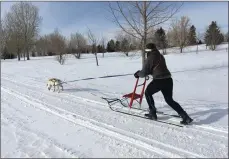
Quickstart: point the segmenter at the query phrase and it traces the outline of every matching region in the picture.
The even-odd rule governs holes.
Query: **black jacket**
[[[170,78],[171,76],[171,74],[167,67],[166,62],[164,56],[160,54],[160,52],[156,49],[155,49],[148,53],[147,58],[144,65],[142,69],[138,74],[139,77],[146,77],[148,75],[152,75],[154,79],[159,79]]]

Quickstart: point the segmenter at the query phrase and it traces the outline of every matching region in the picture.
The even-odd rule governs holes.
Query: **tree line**
[[[96,60],[96,64],[98,65],[97,53],[102,53],[113,52],[121,52],[128,56],[129,51],[138,50],[142,50],[144,56],[144,45],[149,42],[154,42],[158,48],[162,50],[163,54],[166,54],[166,49],[170,47],[179,47],[182,54],[184,47],[205,43],[211,50],[215,50],[217,45],[225,41],[228,41],[228,33],[224,34],[221,31],[216,21],[212,21],[204,33],[196,32],[196,27],[192,25],[189,17],[183,16],[179,19],[173,19],[168,30],[163,29],[160,25],[172,18],[180,7],[169,5],[166,7],[166,2],[117,2],[118,9],[109,3],[109,6],[116,23],[118,24],[122,31],[118,33],[116,37],[108,41],[103,37],[99,39],[95,35],[89,28],[86,34],[80,33],[81,32],[72,33],[69,38],[61,34],[61,31],[57,28],[51,33],[43,36],[39,35],[39,30],[41,25],[42,19],[39,15],[39,11],[37,7],[30,2],[20,2],[13,5],[10,10],[1,21],[0,32],[1,30],[0,46],[1,58],[15,58],[27,60],[30,60],[30,56],[49,56],[58,55],[57,60],[62,64],[64,63],[66,54],[72,54],[78,59],[80,59],[82,53],[94,53]],[[122,15],[129,28],[122,26],[115,11]],[[161,12],[158,12],[157,15],[163,15],[168,14],[162,19],[154,19],[155,9],[161,9]],[[127,6],[131,4],[132,8],[128,11],[133,14],[126,14],[124,6]],[[138,18],[132,13],[136,13],[136,9],[139,11]],[[148,27],[138,28],[138,23]],[[136,21],[140,17],[144,21]],[[148,23],[152,25],[145,25]]]

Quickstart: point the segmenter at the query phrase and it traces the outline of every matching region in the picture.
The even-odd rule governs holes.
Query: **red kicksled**
[[[146,85],[146,81],[150,78],[147,76],[142,84],[138,85],[139,79],[139,77],[137,80],[135,84],[134,89],[132,93],[126,94],[121,97],[123,97],[122,99],[114,98],[106,98],[102,97],[102,99],[106,100],[108,104],[110,109],[113,111],[124,114],[141,118],[148,119],[150,118],[143,116],[144,112],[148,112],[148,110],[144,109],[141,108],[142,101],[144,94],[145,87]],[[171,123],[165,121],[157,120],[157,122],[165,123],[176,126],[180,127],[184,127],[182,125]],[[175,115],[167,114],[163,112],[159,111],[156,112],[164,115],[168,115],[173,117],[180,118],[179,116]],[[142,89],[140,94],[136,93],[137,87],[139,87],[142,86]],[[139,103],[139,107],[138,108],[133,106],[134,101],[138,102]],[[119,103],[123,106],[119,107],[113,105],[117,103]],[[128,104],[125,104],[124,101],[127,101]],[[130,102],[128,102],[128,99],[130,99]],[[130,109],[127,109],[128,108]]]
[[[144,93],[146,82],[149,78],[148,75],[145,79],[143,84],[138,85],[139,79],[138,77],[135,85],[134,89],[135,90],[131,93],[123,95],[124,98],[130,98],[130,100],[129,107],[131,108],[133,104],[134,100],[138,102],[141,107],[142,100],[144,95]],[[138,86],[143,86],[141,92],[141,94],[137,94],[136,91],[137,87],[140,87]],[[139,100],[139,101],[137,100],[138,98]]]
[[[138,102],[139,103],[139,107],[141,107],[142,102],[144,94],[144,92],[147,80],[149,80],[149,76],[145,77],[144,82],[142,84],[138,84],[139,82],[139,78],[137,78],[134,88],[133,92],[132,92],[128,94],[126,94],[121,97],[123,97],[122,99],[114,98],[106,98],[102,97],[102,99],[106,100],[108,103],[109,107],[113,110],[112,105],[113,105],[119,102],[120,104],[121,102],[122,106],[132,108],[134,101]],[[137,87],[139,87],[142,86],[142,88],[140,94],[138,93],[136,93]],[[125,101],[129,104],[125,104],[124,102]],[[129,103],[128,100],[128,99],[130,99]],[[136,109],[135,107],[134,109]]]

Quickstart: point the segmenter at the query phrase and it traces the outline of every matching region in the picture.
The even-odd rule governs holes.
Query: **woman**
[[[146,89],[145,94],[146,99],[149,106],[149,113],[144,115],[145,116],[154,120],[157,120],[156,108],[155,107],[154,101],[152,95],[160,91],[161,91],[167,104],[171,107],[180,115],[183,120],[179,123],[184,124],[188,124],[192,122],[193,121],[183,109],[177,102],[173,100],[173,79],[172,79],[170,71],[168,70],[164,56],[160,54],[156,47],[154,43],[150,43],[146,45],[147,58],[144,65],[142,70],[137,71],[134,75],[137,78],[141,77],[142,78],[152,74],[153,78],[153,79],[149,84]]]

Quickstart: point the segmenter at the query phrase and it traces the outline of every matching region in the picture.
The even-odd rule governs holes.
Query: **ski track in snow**
[[[41,108],[45,111],[47,111],[67,120],[73,122],[82,126],[85,126],[90,129],[97,131],[101,133],[108,132],[105,134],[111,136],[111,137],[119,139],[141,148],[152,152],[158,153],[163,156],[167,157],[171,156],[176,157],[206,157],[201,155],[183,150],[166,144],[161,143],[156,141],[152,142],[153,140],[134,134],[131,137],[130,132],[128,132],[124,131],[124,135],[126,136],[122,136],[123,134],[116,134],[117,132],[119,133],[123,131],[123,130],[118,129],[116,130],[106,130],[106,126],[105,129],[100,123],[97,127],[98,121],[97,123],[96,121],[96,125],[88,125],[88,121],[91,122],[91,120],[95,122],[94,120],[90,119],[88,119],[84,117],[77,115],[62,109],[60,110],[53,106],[33,98],[30,96],[25,96],[18,92],[13,91],[14,93],[10,90],[3,87],[1,87],[4,93],[4,91],[5,91],[16,97],[33,105],[33,106],[37,105],[37,106],[40,110]],[[210,131],[195,129],[195,130],[199,131],[203,133],[207,133],[217,137],[226,138],[225,133],[224,131],[221,131],[221,135],[216,134],[218,133],[213,133]],[[80,98],[84,102],[90,102],[96,104],[104,105],[105,107],[104,103],[99,102],[88,99],[83,98],[79,97],[75,97],[79,100]],[[16,82],[13,80],[8,78],[2,77],[5,81],[6,80],[13,82],[19,86],[18,82]],[[84,123],[78,118],[83,118],[86,122],[85,124],[81,124]],[[57,111],[53,111],[53,110],[49,108],[51,107],[58,110]],[[29,85],[23,84],[25,87],[26,85],[28,90],[29,89]],[[155,147],[157,148],[151,146],[151,145],[159,144]],[[212,128],[213,132],[216,132],[216,129]],[[34,87],[39,88],[39,87],[34,85],[31,87]],[[194,128],[189,127],[188,129],[194,129]],[[163,147],[159,150],[158,147],[162,147],[161,146]],[[138,140],[141,139],[140,141],[136,142],[136,140]],[[71,98],[74,95],[70,95]],[[108,125],[109,129],[111,125]],[[167,149],[170,149],[166,151],[163,151]],[[150,144],[146,143],[148,142],[152,144]],[[54,92],[55,96],[57,95]],[[32,101],[31,103],[31,99],[33,99]],[[219,130],[217,130],[218,132],[219,134]],[[181,155],[182,151],[183,155]],[[47,95],[42,94],[45,96]],[[80,120],[77,122],[75,121]],[[67,97],[69,96],[68,94]],[[64,114],[66,115],[61,115]]]
[[[17,124],[15,133],[18,135],[22,134],[25,138],[25,136],[29,137],[30,144],[25,142],[22,138],[18,146],[25,145],[25,149],[23,146],[18,150],[19,154],[12,154],[14,155],[18,155],[21,157],[30,157],[39,156],[44,157],[44,153],[46,157],[50,156],[55,157],[59,157],[63,156],[64,157],[62,153],[52,154],[48,155],[47,153],[55,151],[50,147],[48,151],[46,149],[54,144],[54,146],[62,151],[66,151],[71,154],[64,155],[67,157],[88,157],[89,153],[87,156],[84,154],[80,154],[80,152],[74,152],[74,149],[66,148],[66,145],[61,145],[52,138],[51,140],[48,136],[36,131],[32,131],[23,125],[28,125],[22,120],[23,124],[19,123],[14,119],[15,117],[11,115],[6,115],[2,116],[2,126],[7,125],[7,123],[16,123]],[[106,130],[99,127],[95,125],[93,125],[86,121],[78,119],[75,119],[74,115],[63,110],[56,110],[48,108],[43,104],[39,102],[33,101],[34,99],[31,102],[31,98],[28,98],[22,95],[7,89],[1,88],[3,92],[7,93],[11,95],[10,100],[13,97],[19,99],[24,103],[28,103],[26,107],[31,106],[29,107],[36,108],[42,110],[47,114],[48,113],[54,115],[71,122],[72,123],[77,124],[104,134],[110,133]],[[113,141],[114,144],[119,146],[112,148],[115,153],[119,152],[120,156],[124,156],[129,157],[133,155],[143,155],[149,157],[164,157],[167,155],[161,153],[154,150],[154,148],[148,147],[144,149],[144,142],[142,147],[140,141],[137,146],[136,145],[137,149],[125,144],[121,148],[120,145],[124,144],[117,141]],[[119,138],[127,142],[133,143],[133,145],[138,142],[133,139],[127,139],[121,136],[115,135]],[[112,146],[112,142],[113,138],[109,139],[110,138],[99,137],[97,136],[98,139],[103,138],[109,146],[108,148]],[[161,155],[155,155],[148,153],[142,153],[141,150],[138,150],[139,147],[147,151],[153,152]],[[35,141],[31,143],[32,138],[34,135],[38,136]],[[35,148],[32,152],[32,146],[41,149],[38,153]],[[41,142],[45,141],[49,141],[49,144],[45,144],[41,145]],[[22,155],[23,151],[28,152],[33,154],[28,154]],[[39,139],[38,137],[42,137],[44,140]],[[93,135],[97,135],[94,132]],[[37,144],[40,147],[36,147]],[[106,135],[109,136],[114,136],[112,135]],[[3,100],[4,102],[8,100]],[[7,120],[8,122],[3,122]],[[100,140],[96,142],[101,142]],[[133,154],[128,154],[131,152]],[[4,156],[7,157],[7,154]],[[15,110],[18,112],[19,110]],[[104,145],[105,143],[101,144]],[[103,148],[107,149],[106,147]],[[33,122],[35,121],[30,121]]]
[[[62,109],[58,108],[58,109],[54,106],[49,105],[45,104],[41,104],[41,101],[39,101],[28,96],[27,97],[15,91],[5,89],[5,88],[1,87],[1,90],[7,93],[12,95],[17,98],[22,100],[38,108],[53,114],[67,120],[79,125],[86,127],[93,130],[104,134],[108,136],[122,140],[130,144],[135,146],[152,152],[159,153],[160,155],[164,155],[164,157],[203,157],[203,156],[183,150],[165,144],[145,138],[141,136],[112,127],[113,126],[103,124],[98,122],[91,119],[88,119],[82,116],[76,115],[72,113]],[[156,144],[158,144],[158,146],[162,146],[166,147],[164,149],[168,148],[176,151],[178,152],[174,154],[169,151],[163,151],[163,149],[160,149],[156,147],[150,146]],[[182,153],[186,154],[183,156],[178,156]],[[147,144],[147,142],[151,143],[152,144]],[[175,154],[180,154],[178,155]]]
[[[71,100],[76,99],[73,101],[77,101],[80,100],[87,103],[91,103],[93,104],[89,106],[95,107],[97,109],[103,109],[107,110],[108,105],[105,103],[98,101],[82,97],[76,96],[72,94],[61,92],[62,95],[65,95],[65,97],[70,97],[67,99],[71,98]],[[198,131],[203,131],[210,134],[217,136],[222,137],[227,139],[228,137],[228,131],[222,130],[218,128],[216,128],[209,126],[203,125],[194,125],[188,129],[192,129],[192,127],[198,128]],[[27,87],[31,87],[31,85],[23,83],[17,82],[15,80],[8,78],[2,77],[2,78],[12,82],[25,85]],[[40,86],[38,85],[32,84],[32,87],[40,88]],[[177,119],[172,119],[174,118],[170,119],[169,120],[178,122],[177,121]],[[199,109],[206,110],[203,108],[197,108]],[[53,95],[56,97],[58,97],[55,94]],[[114,93],[114,95],[117,95],[117,93]],[[34,80],[32,77],[31,80]],[[180,100],[179,103],[182,103]],[[62,101],[64,100],[62,97]],[[161,102],[161,103],[165,103],[163,102]],[[78,85],[77,87],[79,87]],[[159,101],[155,101],[157,102]],[[160,104],[160,100],[159,102]],[[219,133],[221,134],[218,134]]]
[[[105,109],[107,108],[107,104],[105,104],[105,103],[93,100],[81,97],[66,93],[62,93],[64,92],[60,93],[63,94],[67,96],[69,96],[73,99],[75,98],[76,100],[80,100],[86,102],[94,103],[96,105],[90,105],[96,107],[96,108],[100,107],[98,108],[102,108],[101,106],[104,106],[104,110]],[[228,132],[223,130],[217,129],[210,126],[202,126],[194,125],[194,127],[196,127],[204,129],[211,130],[215,132],[222,133],[226,135],[228,134]],[[13,82],[15,82],[15,81],[11,79],[6,79]],[[41,88],[37,85],[38,86],[33,85],[33,87]],[[31,86],[29,85],[27,85],[22,83],[20,83],[27,86]],[[21,82],[17,82],[15,83],[19,83]],[[173,120],[174,122],[174,119],[170,119]],[[227,138],[227,136],[224,137]],[[100,106],[98,106],[99,104]]]
[[[56,157],[65,157],[63,158],[70,157],[82,157],[78,153],[73,151],[75,150],[69,150],[65,147],[58,143],[57,143],[52,139],[45,135],[40,132],[38,133],[31,130],[19,123],[21,121],[15,121],[14,117],[9,117],[8,115],[6,118],[4,114],[1,119],[2,128],[7,130],[2,133],[3,138],[8,135],[14,131],[14,135],[16,142],[15,144],[10,144],[12,147],[17,146],[16,149],[11,152],[5,154],[1,157],[7,158],[10,157],[30,157],[28,158],[35,157],[43,157],[47,158]],[[3,144],[9,144],[10,140],[13,138],[9,138],[6,142],[4,138]],[[12,126],[6,126],[9,122]],[[2,148],[3,152],[4,148]]]

